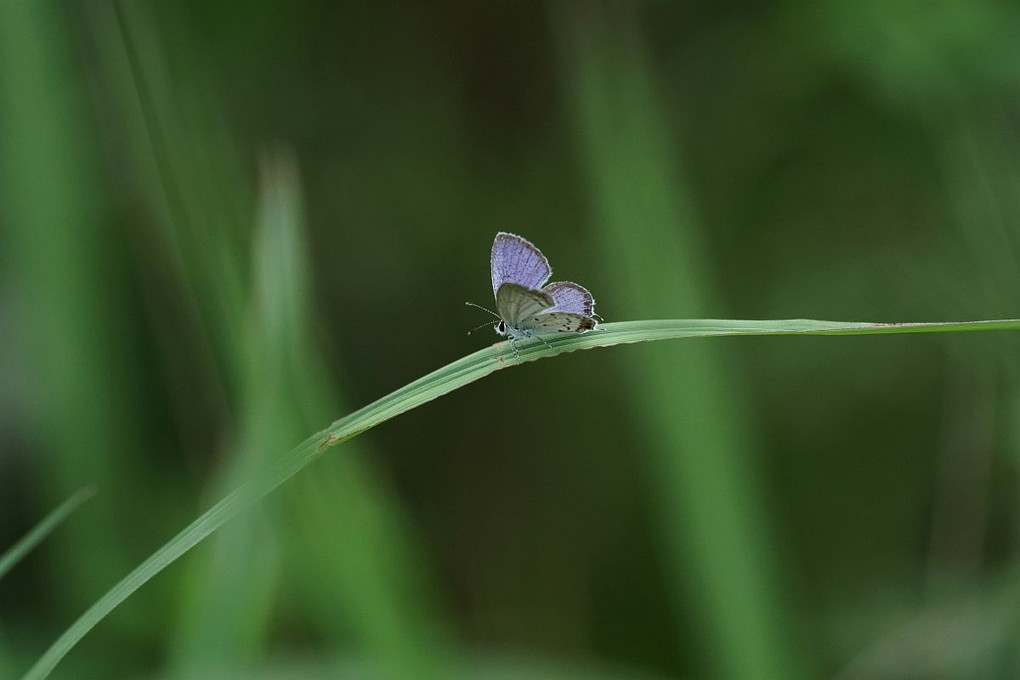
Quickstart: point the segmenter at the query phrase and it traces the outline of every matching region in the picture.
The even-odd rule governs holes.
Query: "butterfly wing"
[[[544,311],[553,307],[555,303],[550,295],[540,290],[533,290],[517,284],[508,282],[501,285],[496,293],[496,310],[503,321],[509,326],[516,328],[522,328],[522,324],[532,320]]]
[[[547,285],[542,290],[550,295],[555,303],[555,311],[576,314],[586,317],[593,317],[595,302],[591,293],[583,287],[573,282],[555,282]]]
[[[574,313],[555,311],[540,314],[532,319],[522,323],[521,328],[538,333],[565,332],[581,332],[592,330],[596,325],[595,320],[589,317]]]
[[[491,275],[494,295],[498,296],[499,288],[507,283],[513,283],[528,289],[540,289],[551,276],[551,269],[545,256],[531,243],[522,237],[504,232],[498,232],[493,243],[491,258]]]
[[[551,269],[546,259],[536,247],[524,238],[504,232],[498,232],[493,245],[491,263],[492,284],[496,300],[496,311],[509,329],[516,331],[527,331],[526,335],[557,332],[583,332],[595,328],[593,295],[583,287],[573,282],[556,282],[542,288],[551,275]]]

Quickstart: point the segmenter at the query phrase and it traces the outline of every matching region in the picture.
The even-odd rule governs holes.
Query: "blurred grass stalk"
[[[995,477],[999,456],[1004,456],[1014,472],[1020,464],[1020,366],[1015,339],[1007,338],[995,342],[979,364],[973,357],[952,357],[946,419],[950,428],[940,454],[940,474],[934,503],[926,596],[935,603],[960,593],[975,599],[986,598],[974,617],[982,626],[982,644],[974,644],[956,625],[952,644],[942,655],[957,660],[956,670],[960,676],[991,675],[1004,654],[1015,659],[1020,637],[1016,614],[1020,582],[1016,557],[1005,571],[1005,592],[988,599],[988,576],[1001,569],[990,549],[996,499]],[[930,139],[941,162],[954,239],[961,247],[953,254],[968,253],[976,264],[967,302],[988,309],[1011,308],[1020,284],[1020,146],[1015,136],[1016,108],[997,103],[989,109],[983,104],[954,109],[951,116],[935,116],[920,102],[921,116],[939,121]],[[1019,80],[1014,69],[1009,71],[1001,90],[1015,90]],[[1005,26],[1020,27],[1017,14],[1003,15]],[[1005,602],[1006,616],[999,612]]]
[[[630,399],[645,436],[635,447],[648,454],[649,481],[658,500],[660,541],[666,547],[678,615],[686,602],[694,603],[694,620],[716,676],[737,679],[804,677],[806,653],[796,654],[769,517],[768,505],[764,502],[752,430],[733,371],[726,366],[718,343],[688,343],[681,347],[651,344],[621,358],[630,383]],[[636,318],[656,318],[682,311],[691,318],[718,312],[702,237],[674,151],[678,147],[670,136],[632,4],[562,3],[555,16],[563,44],[565,82],[571,95],[583,165],[589,174],[591,212],[610,272],[619,274],[609,281]]]
[[[21,539],[9,548],[0,553],[0,580],[19,562],[48,536],[83,503],[92,497],[96,493],[93,487],[84,487],[51,512],[37,524]]]
[[[177,254],[182,277],[214,350],[225,394],[236,396],[240,432],[223,477],[209,492],[216,499],[300,437],[345,410],[315,341],[304,214],[296,160],[281,149],[265,155],[256,211],[231,205],[245,201],[237,160],[222,141],[230,132],[194,107],[204,89],[197,66],[175,69],[178,81],[170,81],[160,38],[144,5],[119,4],[117,17],[107,16],[102,36],[122,35],[123,53],[108,54],[112,73],[120,73],[125,114],[143,118],[128,128],[145,131],[131,151],[152,181],[145,188],[155,214],[164,215],[168,250]],[[443,678],[449,643],[438,607],[420,594],[436,590],[423,584],[424,560],[412,543],[402,511],[383,481],[355,446],[322,463],[317,476],[294,482],[282,500],[262,505],[226,531],[194,566],[190,576],[187,603],[172,654],[174,668],[185,674],[251,660],[265,645],[280,595],[292,594],[301,609],[337,651],[349,649],[352,633],[358,650],[389,678]],[[237,284],[245,255],[242,245],[253,240],[250,285]],[[256,215],[253,239],[236,236],[251,231],[243,221],[251,211]],[[224,193],[231,198],[224,206],[216,197]],[[219,285],[221,273],[227,273],[227,286]]]
[[[45,580],[60,613],[69,614],[82,608],[136,560],[126,556],[131,542],[112,540],[111,528],[121,527],[121,517],[137,500],[132,494],[144,486],[145,473],[135,459],[139,447],[138,412],[129,394],[132,376],[124,319],[116,305],[117,256],[122,243],[99,210],[101,192],[95,180],[98,161],[87,132],[92,123],[84,103],[63,4],[52,2],[0,2],[0,161],[3,258],[14,294],[15,318],[25,368],[29,430],[33,448],[39,453],[28,469],[42,496],[38,515],[85,483],[94,484],[100,495],[78,519],[74,532],[61,532],[54,543],[53,564],[62,565]],[[124,617],[110,631],[132,640],[137,622]]]
[[[434,591],[421,582],[421,558],[410,546],[396,508],[381,481],[374,478],[354,447],[345,453],[351,457],[325,460],[319,474],[295,482],[285,493],[284,500],[262,504],[224,529],[194,575],[190,612],[182,624],[175,666],[183,677],[251,662],[270,626],[273,582],[278,570],[285,571],[301,602],[318,626],[330,633],[337,652],[347,647],[344,631],[353,629],[358,648],[370,661],[368,665],[389,678],[441,678],[449,676],[449,644],[432,602],[422,594]],[[307,251],[304,241],[305,228],[296,162],[289,153],[277,150],[264,158],[254,252],[251,313],[243,335],[248,341],[240,436],[226,484],[214,491],[217,497],[256,474],[314,422],[322,423],[340,408],[327,379],[328,372],[312,340]],[[266,543],[277,542],[283,547],[282,561]]]
[[[274,158],[264,163],[253,258],[250,314],[231,309],[241,331],[234,336],[247,342],[234,348],[240,372],[238,431],[220,478],[209,491],[214,498],[223,496],[265,465],[275,451],[300,435],[299,412],[287,384],[287,331],[300,332],[306,292],[300,270],[295,270],[297,218],[294,191],[297,170]],[[280,520],[278,503],[263,503],[245,513],[223,529],[192,564],[187,585],[183,590],[185,610],[178,624],[171,665],[178,677],[196,677],[227,668],[254,667],[267,643],[274,603],[278,598],[280,562]]]

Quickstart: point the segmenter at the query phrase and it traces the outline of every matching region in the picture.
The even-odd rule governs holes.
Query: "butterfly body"
[[[537,248],[523,237],[499,231],[492,247],[491,271],[498,321],[494,326],[495,333],[507,337],[516,355],[516,341],[536,337],[544,342],[541,335],[562,332],[584,332],[597,327],[594,311],[594,298],[584,287],[572,282],[557,282],[546,284],[552,272],[547,260]]]

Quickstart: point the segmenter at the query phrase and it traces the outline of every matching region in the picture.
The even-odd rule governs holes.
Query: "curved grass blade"
[[[223,499],[149,557],[97,601],[58,639],[26,674],[23,680],[40,680],[48,676],[57,663],[106,615],[149,580],[232,518],[259,500],[319,457],[327,448],[358,435],[392,418],[506,367],[571,351],[624,344],[670,339],[748,335],[855,335],[974,332],[1004,330],[1020,330],[1020,319],[894,324],[800,320],[764,321],[695,319],[618,322],[600,325],[599,330],[577,335],[547,336],[541,341],[533,339],[518,343],[519,358],[515,358],[507,343],[501,342],[453,362],[336,421],[328,428],[310,437]]]
[[[95,489],[91,486],[80,489],[50,513],[22,538],[0,556],[0,579],[29,552],[43,540],[83,503],[95,495]]]

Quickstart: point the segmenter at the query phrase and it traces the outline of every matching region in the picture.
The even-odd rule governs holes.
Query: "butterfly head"
[[[505,322],[501,318],[493,327],[496,333],[501,336],[505,336],[508,330]]]

